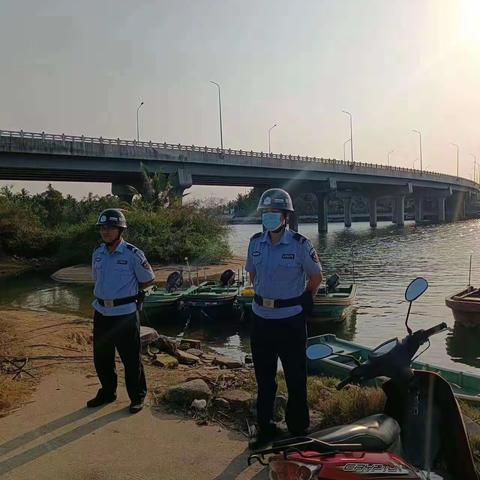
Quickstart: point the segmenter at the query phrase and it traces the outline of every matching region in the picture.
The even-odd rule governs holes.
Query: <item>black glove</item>
[[[304,290],[306,291],[302,294],[302,304],[303,310],[306,314],[310,314],[312,313],[314,304],[312,292],[308,290]]]

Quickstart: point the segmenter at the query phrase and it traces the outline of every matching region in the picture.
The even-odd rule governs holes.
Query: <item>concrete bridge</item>
[[[436,218],[441,223],[465,218],[465,202],[478,197],[479,185],[467,179],[433,172],[357,162],[348,162],[332,159],[215,148],[113,139],[0,130],[0,179],[10,180],[76,181],[112,183],[112,192],[127,200],[132,197],[127,185],[131,185],[141,191],[143,165],[151,172],[161,172],[168,175],[178,194],[193,185],[252,186],[266,188],[278,185],[288,190],[294,197],[302,193],[314,193],[318,200],[318,227],[320,232],[327,231],[327,201],[332,196],[343,199],[345,226],[352,226],[352,197],[361,196],[368,199],[370,224],[374,228],[377,223],[377,199],[390,196],[394,201],[393,222],[403,226],[405,216],[404,205],[406,195],[415,197],[415,219],[420,222],[424,219],[424,199],[433,199],[437,206]],[[291,227],[296,228],[296,219],[292,216]]]

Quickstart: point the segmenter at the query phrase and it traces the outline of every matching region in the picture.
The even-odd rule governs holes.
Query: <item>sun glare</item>
[[[477,47],[480,46],[480,0],[459,0],[459,30],[460,38],[465,42],[472,44],[471,46]]]

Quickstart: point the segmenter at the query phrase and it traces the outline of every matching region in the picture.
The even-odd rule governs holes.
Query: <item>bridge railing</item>
[[[46,142],[59,142],[63,144],[70,142],[84,144],[97,144],[110,145],[159,149],[166,150],[221,154],[231,156],[241,156],[270,159],[289,160],[312,163],[335,165],[341,165],[345,167],[356,168],[354,167],[369,168],[395,172],[403,172],[418,175],[427,175],[439,177],[447,177],[452,178],[452,176],[438,172],[414,169],[402,167],[379,164],[359,162],[352,162],[328,158],[328,159],[318,157],[271,153],[258,152],[239,149],[223,149],[204,146],[188,145],[153,142],[151,141],[146,142],[142,141],[96,137],[78,136],[62,134],[49,134],[44,132],[38,133],[21,131],[0,130],[0,137],[21,138],[45,141]]]

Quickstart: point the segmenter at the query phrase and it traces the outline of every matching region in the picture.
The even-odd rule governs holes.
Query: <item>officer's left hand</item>
[[[313,310],[314,302],[312,291],[306,290],[305,291],[302,295],[302,305],[303,309],[306,314],[311,314]]]

